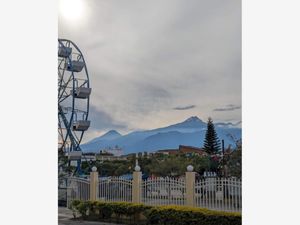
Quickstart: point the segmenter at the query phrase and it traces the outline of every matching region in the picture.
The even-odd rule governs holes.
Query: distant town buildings
[[[114,146],[116,147],[110,147],[100,150],[100,154],[107,153],[109,153],[113,155],[114,156],[119,156],[123,155],[123,149],[118,146]]]
[[[171,149],[159,150],[154,153],[158,154],[173,155],[182,154],[189,155],[187,156],[193,155],[204,156],[208,154],[201,148],[191,146],[179,145],[179,148],[177,149]]]
[[[82,162],[87,161],[88,162],[92,161],[96,161],[96,154],[94,153],[86,153],[82,155],[81,160]]]
[[[156,155],[162,154],[165,155],[175,155],[198,156],[205,156],[209,155],[203,150],[205,149],[197,147],[192,146],[180,145],[179,144],[178,149],[163,149],[152,152],[145,152],[131,153],[124,155],[123,152],[122,148],[121,148],[117,146],[113,147],[114,148],[110,147],[100,150],[100,152],[98,153],[84,153],[81,157],[82,161],[95,161],[97,160],[104,161],[127,160],[133,157],[143,157],[150,158]],[[232,154],[232,150],[229,146],[224,152],[224,156]],[[218,160],[223,156],[222,152],[219,153],[211,156],[216,158]],[[71,156],[74,157],[76,156]]]

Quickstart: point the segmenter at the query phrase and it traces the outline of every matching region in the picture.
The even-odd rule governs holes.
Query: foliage
[[[219,152],[221,148],[220,146],[220,142],[217,136],[217,134],[215,130],[213,122],[211,118],[209,118],[207,124],[207,129],[204,142],[204,150],[209,154],[215,154]]]
[[[205,170],[206,171],[210,171],[211,165],[211,160],[209,156],[195,156],[193,157],[192,157],[190,162],[189,164],[194,166],[194,171],[200,173],[198,174],[203,174]]]
[[[226,165],[228,176],[233,176],[239,178],[241,178],[242,164],[242,152],[241,148],[239,148],[231,153],[227,158]]]
[[[189,165],[194,165],[194,171],[202,175],[204,171],[213,171],[218,173],[222,171],[226,167],[227,175],[232,176],[241,177],[241,150],[241,141],[237,141],[236,148],[233,152],[229,154],[225,154],[224,160],[217,155],[209,155],[205,156],[195,155],[188,155],[181,153],[182,154],[172,155],[156,154],[149,157],[140,155],[138,158],[139,165],[140,165],[144,174],[150,176],[174,176],[176,177],[184,175],[186,171],[186,167]],[[96,160],[95,165],[99,172],[100,176],[120,176],[126,174],[132,174],[136,161],[136,156],[134,155],[126,160],[104,161]],[[90,170],[86,162],[82,162],[82,169],[87,175]]]
[[[173,155],[168,155],[159,154],[149,157],[145,157],[140,156],[138,160],[144,174],[151,176],[151,175],[158,176],[180,176],[185,174],[187,165],[194,165],[194,171],[198,172],[199,174],[203,174],[204,171],[216,171],[219,165],[219,162],[215,160],[210,156],[188,155],[183,154]],[[127,160],[103,161],[101,164],[100,161],[96,161],[95,165],[99,172],[100,176],[120,176],[126,174],[131,174],[135,165],[135,156]],[[89,170],[84,161],[82,167],[85,172]]]
[[[178,176],[184,174],[186,170],[186,166],[188,165],[188,160],[186,160],[183,158],[178,157],[174,156],[171,156],[161,161],[157,160],[153,160],[155,161],[148,166],[150,167],[149,169],[151,172],[157,176]]]
[[[98,214],[100,219],[107,219],[111,218],[111,217],[113,213],[113,209],[111,205],[107,204],[106,204],[102,202],[97,201],[96,204],[96,209],[98,210]]]
[[[117,217],[118,219],[122,216],[124,216],[132,219],[135,220],[137,219],[139,215],[146,211],[148,209],[150,209],[150,207],[142,204],[133,203],[121,202],[115,202],[113,203],[109,203],[112,207],[114,213]]]
[[[81,200],[73,200],[71,203],[69,208],[72,210],[78,209],[77,208],[78,206],[81,202]]]
[[[206,209],[189,207],[175,206],[161,206],[159,207],[153,207],[150,211],[147,216],[148,222],[150,224],[154,224],[161,225],[159,224],[170,225],[227,225],[241,225],[241,213],[234,213],[222,212],[214,211]]]
[[[89,202],[88,202],[83,201],[79,202],[79,204],[76,204],[73,209],[76,209],[81,215],[83,219],[87,218],[88,214],[88,211],[91,206],[89,203]]]
[[[84,201],[74,200],[71,204],[71,208],[73,211],[73,215],[76,215],[77,211],[81,215],[82,219],[93,220],[110,220],[114,218],[118,221],[125,218],[129,219],[135,223],[138,220],[140,220],[140,216],[152,207],[140,204],[121,202],[111,202],[89,201]]]
[[[114,203],[94,201],[89,201],[85,202],[81,201],[73,201],[71,205],[73,209],[78,211],[82,216],[83,219],[96,219],[95,214],[97,214],[99,219],[110,219],[115,216],[124,220],[124,216],[133,219],[133,224],[141,224],[146,219],[147,224],[152,225],[158,225],[162,224],[167,225],[236,225],[241,225],[241,213],[233,213],[214,211],[200,208],[176,206],[160,206],[154,207],[141,204],[129,203],[119,202],[121,203],[114,202]],[[139,215],[144,215],[144,220],[143,218]]]

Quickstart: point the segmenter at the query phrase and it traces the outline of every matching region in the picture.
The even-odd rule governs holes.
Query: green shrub
[[[114,213],[120,216],[133,217],[134,215],[138,215],[138,214],[142,213],[148,209],[152,208],[150,206],[146,206],[142,204],[133,203],[121,202],[113,202],[115,203],[110,203],[111,207],[112,206]]]
[[[170,225],[241,225],[241,213],[233,213],[214,211],[206,209],[189,207],[175,206],[160,206],[158,207],[154,207],[150,209],[147,215],[148,224],[153,224],[161,225],[159,224]]]
[[[73,200],[70,205],[69,207],[71,210],[76,208],[81,202],[80,200]]]
[[[117,218],[118,221],[125,218],[129,218],[134,221],[134,224],[139,224],[144,220],[140,217],[143,215],[149,225],[241,225],[241,213],[233,213],[216,211],[200,208],[177,206],[158,206],[156,207],[140,204],[121,202],[114,202],[112,203],[96,201],[73,201],[71,205],[72,209],[80,213],[83,219],[106,219]]]
[[[88,215],[89,211],[91,207],[90,202],[82,201],[84,202],[80,202],[76,207],[76,208],[81,215],[83,219],[86,219]]]
[[[73,214],[73,217],[76,218],[77,217],[77,213],[78,209],[77,211],[78,205],[82,202],[79,200],[73,200],[69,206],[68,208],[72,210]]]
[[[111,205],[103,202],[97,202],[97,206],[95,207],[97,207],[100,219],[110,219],[113,213],[113,209]]]

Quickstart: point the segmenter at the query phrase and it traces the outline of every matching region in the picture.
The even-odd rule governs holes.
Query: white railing
[[[241,180],[234,178],[223,178],[209,177],[199,180],[195,180],[195,172],[187,172],[185,177],[181,178],[162,177],[150,178],[142,181],[141,176],[133,176],[135,180],[130,180],[120,177],[98,178],[93,180],[72,177],[68,179],[67,192],[67,205],[69,206],[70,202],[75,199],[87,201],[88,200],[97,200],[109,202],[132,202],[155,206],[164,205],[185,205],[204,208],[221,211],[241,212],[242,208],[242,184]],[[94,185],[91,185],[91,180]]]
[[[207,178],[202,180],[196,181],[195,186],[195,203],[197,207],[206,208],[216,210],[225,211],[240,212],[242,208],[242,192],[241,181],[237,179],[233,178]]]
[[[128,180],[121,177],[112,177],[105,179],[101,178],[99,179],[98,190],[98,200],[106,201],[111,202],[117,201],[126,202],[131,202],[132,200],[132,180]]]
[[[185,180],[183,179],[179,179],[167,177],[160,177],[156,178],[149,178],[146,180],[142,182],[142,197],[141,199],[142,203],[149,205],[184,205],[185,203],[185,197],[186,193]]]
[[[73,177],[72,177],[68,179],[67,198],[67,205],[69,206],[72,200],[82,200],[86,201],[90,199],[90,184],[89,180],[81,178]]]

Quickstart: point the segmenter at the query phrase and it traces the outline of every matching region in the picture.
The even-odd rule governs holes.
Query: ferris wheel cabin
[[[69,152],[65,155],[67,155],[69,160],[78,160],[82,158],[82,152],[80,151],[72,151],[70,152]]]
[[[86,120],[78,120],[73,122],[73,126],[72,126],[74,131],[86,131],[89,127],[90,125],[90,121]]]
[[[67,70],[73,72],[81,72],[82,70],[85,65],[86,64],[82,61],[77,61],[73,60],[72,63],[67,65]]]
[[[74,92],[73,95],[76,98],[85,99],[89,97],[91,93],[91,88],[85,87],[77,87]],[[72,90],[71,92],[73,92]]]
[[[58,55],[59,57],[68,58],[72,52],[72,48],[68,47],[61,47],[63,46],[59,47],[58,51]]]

